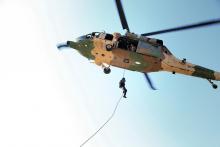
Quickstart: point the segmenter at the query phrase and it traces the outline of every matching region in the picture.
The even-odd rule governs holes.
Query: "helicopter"
[[[148,73],[153,72],[166,71],[175,74],[175,73],[202,78],[208,80],[214,89],[217,89],[218,85],[214,84],[213,80],[220,81],[220,72],[215,71],[204,67],[187,62],[186,58],[180,59],[176,58],[171,52],[164,44],[162,40],[148,37],[149,36],[166,33],[179,31],[196,28],[213,25],[220,24],[220,19],[216,19],[183,26],[141,34],[140,35],[130,32],[130,30],[126,19],[121,0],[115,0],[115,1],[122,27],[127,32],[123,35],[116,32],[112,34],[104,32],[93,32],[79,37],[74,41],[68,41],[64,43],[57,45],[58,49],[67,48],[72,48],[76,50],[83,56],[94,62],[97,65],[102,67],[105,74],[109,74],[111,71],[110,67],[113,66],[132,71],[140,72],[144,74],[147,82],[148,82],[150,87],[154,90],[156,89],[153,84],[148,74]]]

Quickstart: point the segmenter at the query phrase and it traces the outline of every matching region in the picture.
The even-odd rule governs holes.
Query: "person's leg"
[[[126,96],[127,90],[124,86],[123,88],[123,92],[124,96],[122,97],[127,98]]]

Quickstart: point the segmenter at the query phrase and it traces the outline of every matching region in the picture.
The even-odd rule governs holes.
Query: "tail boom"
[[[220,81],[220,72],[216,72],[214,73],[215,79],[215,80]]]
[[[162,70],[171,72],[176,73],[178,73],[186,75],[198,77],[206,79],[215,80],[220,81],[220,72],[217,72],[213,70],[197,65],[192,64],[188,62],[181,60],[180,60],[176,58],[172,55],[170,56],[166,56],[164,60],[162,62]]]

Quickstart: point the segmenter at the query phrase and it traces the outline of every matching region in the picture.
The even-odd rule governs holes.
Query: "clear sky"
[[[112,67],[111,75],[105,75],[101,68],[91,63],[73,50],[66,50],[61,52],[56,49],[56,44],[68,40],[72,40],[81,35],[95,31],[118,32],[123,33],[115,4],[113,0],[35,0],[0,0],[0,38],[1,42],[0,65],[0,146],[9,147],[74,147],[78,146],[97,129],[108,118],[121,94],[121,89],[118,88],[118,82],[122,78],[123,70]],[[150,74],[158,90],[154,91],[150,90],[142,75],[136,72],[126,71],[128,99],[123,99],[113,120],[94,138],[85,146],[90,147],[181,147],[220,147],[220,89],[214,90],[206,80],[187,76],[163,72]],[[220,17],[220,0],[135,0],[122,0],[130,29],[132,31],[140,34],[157,30]],[[191,62],[220,72],[220,25],[206,28],[154,36],[162,40],[175,56],[186,59]],[[216,83],[220,86],[220,82]]]

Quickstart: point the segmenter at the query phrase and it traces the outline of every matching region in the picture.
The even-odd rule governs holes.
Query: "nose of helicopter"
[[[93,41],[91,40],[86,39],[84,40],[80,39],[82,40],[76,40],[76,42],[72,41],[68,41],[65,43],[60,44],[56,47],[60,50],[64,48],[72,48],[76,50],[83,56],[89,59],[93,59],[92,60],[95,58],[92,54],[92,50],[94,47]]]
[[[61,43],[57,45],[57,48],[60,50],[67,48],[72,48],[78,50],[80,50],[82,47],[81,42],[77,41],[76,42],[72,41],[66,41],[68,42]]]
[[[67,46],[69,46],[69,47],[79,51],[83,51],[86,50],[87,44],[87,43],[81,40],[80,41],[78,40],[74,41],[67,41]]]

